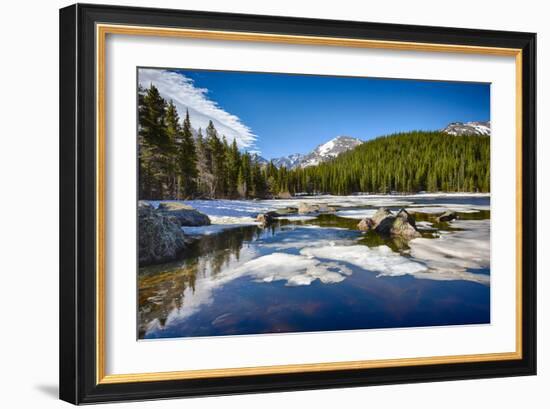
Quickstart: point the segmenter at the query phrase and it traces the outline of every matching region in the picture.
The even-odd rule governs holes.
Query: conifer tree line
[[[388,193],[393,191],[414,193],[420,191],[489,192],[489,171],[490,141],[488,136],[452,136],[437,132],[413,132],[391,135],[368,141],[328,162],[315,166],[290,170],[284,167],[278,168],[271,162],[266,165],[258,162],[256,155],[240,151],[235,140],[230,141],[218,132],[211,120],[205,129],[194,130],[189,112],[179,113],[174,103],[163,98],[152,83],[149,88],[138,87],[139,199],[149,200],[215,198],[267,198],[282,194],[309,193],[351,194],[355,192]]]
[[[220,135],[211,120],[204,131],[199,128],[195,136],[188,111],[182,120],[173,101],[166,101],[152,83],[149,88],[138,87],[139,198],[147,200],[208,198],[253,198],[266,197],[273,187],[267,184],[267,173],[253,155],[247,152],[241,153],[235,140],[229,142],[224,135]]]
[[[314,193],[323,192],[340,195],[358,192],[373,193],[387,193],[394,192],[415,193],[420,191],[435,192],[490,192],[490,136],[468,135],[454,136],[439,132],[412,131],[384,136],[366,142],[328,162],[316,166],[293,170],[290,174],[288,184],[291,192],[301,192]]]

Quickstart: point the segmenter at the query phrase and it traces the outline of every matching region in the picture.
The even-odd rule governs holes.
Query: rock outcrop
[[[374,231],[382,236],[389,237],[398,237],[406,239],[410,239],[421,236],[420,232],[417,230],[414,217],[408,213],[405,209],[402,209],[395,215],[389,210],[385,208],[379,208],[372,218],[366,218],[360,221],[357,226],[359,230],[366,231]]]
[[[388,209],[382,207],[377,210],[377,211],[372,218],[372,221],[375,226],[379,225],[383,220],[389,216],[392,216],[392,212]]]
[[[392,236],[396,236],[408,239],[411,239],[416,237],[420,237],[421,235],[417,229],[414,217],[409,214],[405,209],[401,209],[397,214],[393,223],[390,233]]]
[[[169,217],[178,222],[180,226],[199,226],[210,225],[211,222],[208,216],[196,210],[190,206],[177,202],[161,202],[158,207],[158,211],[162,214]]]
[[[144,202],[139,202],[138,207],[138,230],[139,252],[139,266],[170,261],[175,259],[178,255],[186,246],[185,237],[184,233],[174,218],[165,215],[155,209],[150,205]]]
[[[375,224],[372,218],[367,218],[369,217],[362,219],[358,224],[357,226],[359,230],[364,231],[369,231],[374,229],[375,225]]]

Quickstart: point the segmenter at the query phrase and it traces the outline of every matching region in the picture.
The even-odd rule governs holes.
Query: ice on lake
[[[184,202],[211,217],[212,226],[182,227],[185,233],[196,238],[186,257],[174,263],[140,268],[139,338],[175,337],[394,327],[488,323],[490,315],[490,198],[486,195],[447,195],[388,196],[336,196],[302,197],[285,200],[198,200]],[[396,210],[403,207],[417,212],[417,224],[424,236],[404,244],[378,238],[356,230],[356,223],[364,217],[371,217],[381,205]],[[262,229],[255,220],[258,213],[298,206],[307,201],[335,206],[337,211],[329,214],[289,214],[279,218],[275,225]],[[443,225],[434,223],[431,216],[446,210],[458,211],[459,219]]]

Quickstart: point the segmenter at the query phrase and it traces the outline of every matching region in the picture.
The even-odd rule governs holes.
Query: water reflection
[[[429,264],[411,258],[409,242],[395,238],[383,238],[374,233],[360,233],[356,228],[358,220],[325,213],[313,219],[295,220],[281,220],[264,230],[256,226],[243,226],[204,236],[190,244],[183,259],[172,263],[140,268],[139,275],[138,337],[144,338],[276,332],[457,324],[489,322],[489,288],[478,284],[478,276],[488,277],[488,266],[468,265],[468,275],[463,274],[461,282],[425,282],[431,280],[416,280],[413,275],[430,277]],[[426,223],[422,234],[424,240],[437,238],[443,233],[463,231],[451,223],[435,223],[432,216],[426,213],[416,213],[416,221]],[[460,219],[476,221],[490,219],[489,210],[459,213]],[[374,308],[377,317],[365,314]],[[438,311],[425,309],[428,304]],[[400,302],[402,307],[396,308],[395,302]]]
[[[191,295],[195,293],[197,279],[215,277],[232,263],[239,262],[243,246],[265,235],[274,234],[275,230],[263,230],[255,226],[247,226],[224,231],[216,235],[207,235],[191,243],[186,250],[183,259],[176,262],[154,266],[141,267],[139,271],[139,309],[138,313],[139,337],[143,337],[147,328],[151,326],[152,322],[158,321],[157,325],[164,327],[167,317],[172,311],[182,308],[184,297],[191,291]]]

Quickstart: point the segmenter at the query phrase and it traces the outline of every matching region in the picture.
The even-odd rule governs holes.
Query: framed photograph
[[[61,188],[60,321],[60,398],[76,404],[85,403],[525,375],[536,374],[536,332],[535,34],[527,33],[92,5],[74,5],[60,10],[60,184]]]

